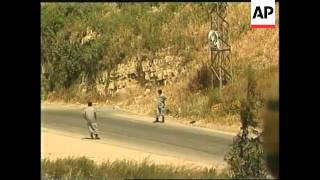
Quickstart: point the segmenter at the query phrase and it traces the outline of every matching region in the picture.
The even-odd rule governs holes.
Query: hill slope
[[[221,94],[214,88],[198,88],[200,79],[199,74],[200,70],[204,78],[209,76],[200,64],[209,60],[207,37],[210,26],[208,11],[215,3],[126,3],[58,4],[42,4],[41,24],[42,58],[42,98],[47,101],[62,100],[68,102],[80,102],[84,103],[89,99],[95,102],[114,104],[133,111],[146,114],[154,114],[156,90],[162,88],[168,97],[168,115],[188,120],[195,119],[199,122],[229,125],[239,125],[238,116],[240,104],[240,100],[246,96],[246,69],[250,66],[257,70],[258,88],[263,93],[272,83],[278,79],[279,44],[278,27],[278,17],[276,17],[276,29],[250,29],[250,3],[228,3],[226,11],[226,18],[230,25],[230,42],[232,49],[232,61],[234,81],[226,85]],[[278,5],[275,13],[278,15]]]

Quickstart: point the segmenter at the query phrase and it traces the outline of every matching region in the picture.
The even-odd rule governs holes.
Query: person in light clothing
[[[165,102],[167,98],[166,97],[162,92],[161,88],[159,91],[158,89],[158,95],[159,93],[158,99],[156,113],[156,121],[155,119],[154,123],[159,122],[160,122],[159,119],[161,115],[162,119],[162,123],[164,123],[165,107]]]
[[[100,139],[98,134],[98,130],[97,117],[95,109],[92,105],[92,102],[88,102],[88,107],[85,108],[84,113],[84,118],[87,122],[87,124],[91,138],[94,139]]]

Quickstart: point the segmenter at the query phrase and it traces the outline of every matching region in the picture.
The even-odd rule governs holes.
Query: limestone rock
[[[151,91],[149,88],[145,90],[144,95],[148,95]]]

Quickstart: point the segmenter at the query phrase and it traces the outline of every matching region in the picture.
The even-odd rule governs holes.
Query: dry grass
[[[225,172],[218,174],[214,168],[203,168],[192,166],[193,167],[183,166],[175,166],[157,165],[147,159],[142,162],[131,161],[127,160],[118,160],[113,162],[107,161],[103,163],[98,165],[91,160],[85,157],[80,158],[66,158],[62,159],[52,160],[43,159],[41,162],[41,179],[45,180],[58,179],[64,180],[73,179],[87,179],[96,180],[111,179],[115,180],[129,178],[158,178],[162,179],[171,178],[224,178],[228,177]]]

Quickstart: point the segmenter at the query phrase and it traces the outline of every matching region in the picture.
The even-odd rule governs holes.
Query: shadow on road
[[[93,138],[83,137],[85,138],[80,138],[82,139],[95,140],[101,140],[99,139],[95,139],[97,138],[91,139]]]

